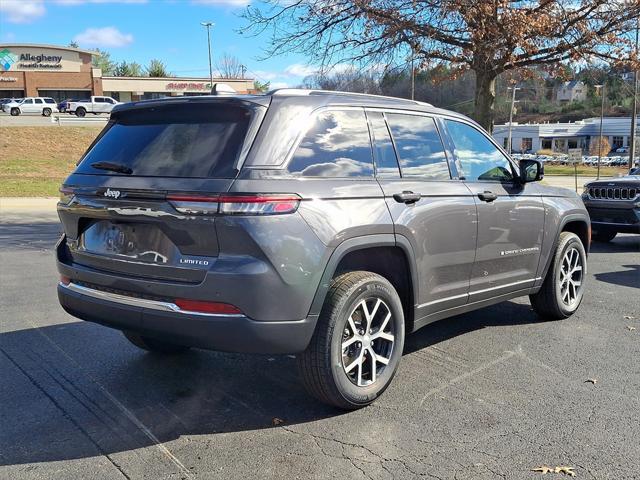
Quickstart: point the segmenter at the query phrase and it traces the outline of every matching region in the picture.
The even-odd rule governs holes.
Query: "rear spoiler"
[[[205,96],[181,97],[170,97],[159,99],[144,100],[140,101],[117,104],[113,109],[111,113],[112,117],[124,112],[133,110],[149,108],[160,106],[190,103],[196,104],[209,103],[248,103],[264,107],[268,107],[271,102],[271,96],[257,95],[203,95]]]

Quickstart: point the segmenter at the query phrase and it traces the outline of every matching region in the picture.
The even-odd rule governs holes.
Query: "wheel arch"
[[[566,231],[574,233],[581,239],[587,255],[588,256],[590,248],[591,232],[590,220],[588,216],[579,213],[575,214],[566,215],[559,224],[552,247],[548,256],[544,269],[539,277],[540,277],[539,283],[537,287],[541,285],[548,272],[554,257],[558,244],[559,237],[562,232]]]
[[[361,270],[370,271],[384,277],[394,286],[402,301],[407,332],[413,331],[415,297],[416,299],[418,283],[413,250],[408,240],[404,237],[391,234],[380,234],[352,238],[344,241],[335,248],[326,266],[312,303],[309,315],[318,315],[321,310],[332,280],[335,276],[347,271]]]

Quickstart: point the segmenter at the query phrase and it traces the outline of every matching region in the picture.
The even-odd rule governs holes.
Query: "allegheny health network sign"
[[[41,70],[62,69],[62,55],[49,55],[42,53],[15,53],[6,48],[0,51],[0,68],[4,71],[10,70],[14,65],[18,68],[23,69],[34,69]]]

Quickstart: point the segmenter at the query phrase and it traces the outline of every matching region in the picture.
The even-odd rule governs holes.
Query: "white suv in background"
[[[49,97],[26,97],[20,101],[10,103],[5,106],[5,111],[9,111],[12,116],[17,116],[24,113],[38,113],[48,118],[52,113],[57,113],[58,111],[57,105],[54,99]]]

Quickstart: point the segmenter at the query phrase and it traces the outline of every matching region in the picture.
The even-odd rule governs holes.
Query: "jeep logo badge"
[[[117,199],[120,197],[121,193],[119,190],[112,190],[109,188],[107,188],[103,195],[106,197],[111,197],[115,199]]]

